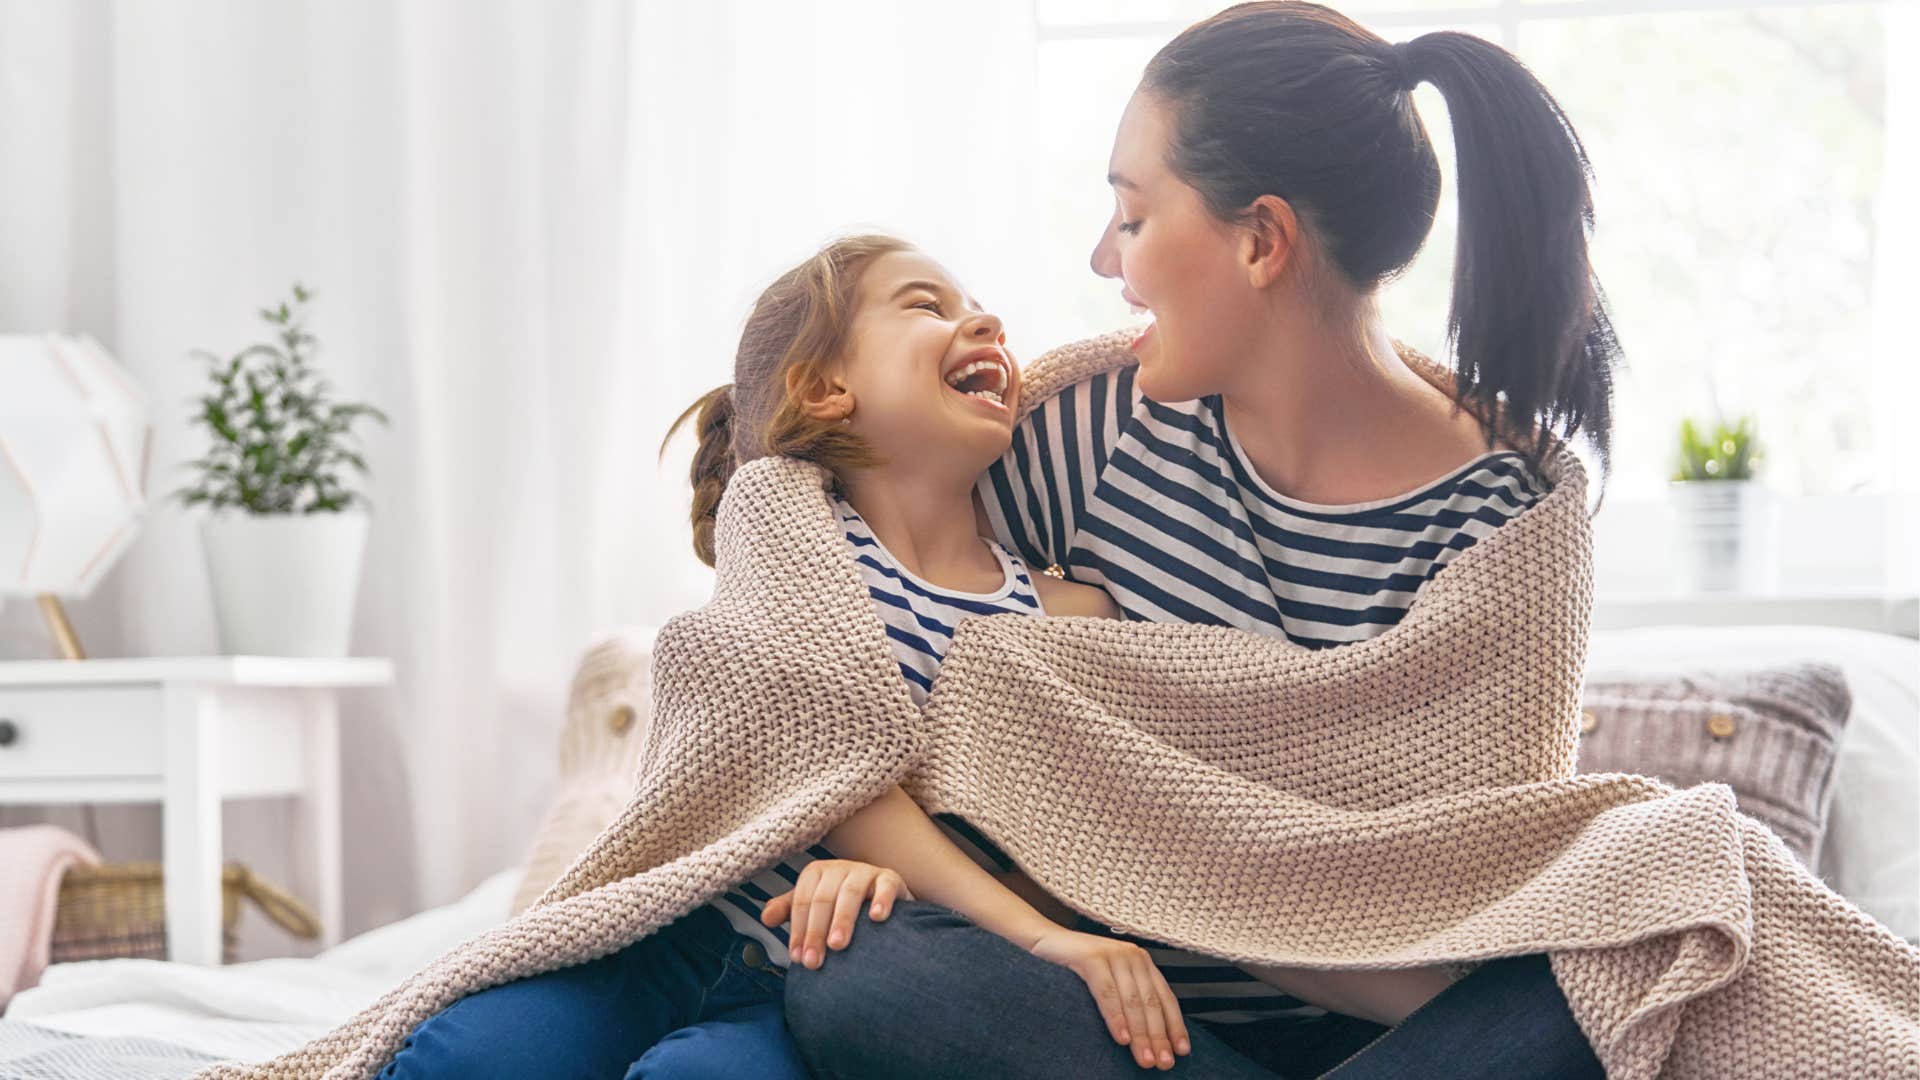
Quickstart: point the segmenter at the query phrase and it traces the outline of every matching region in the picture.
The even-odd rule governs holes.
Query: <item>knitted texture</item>
[[[377,1073],[418,1023],[469,992],[609,954],[678,917],[823,833],[898,782],[927,809],[966,816],[1067,905],[1122,930],[1242,962],[1356,969],[1451,963],[1546,951],[1576,1018],[1612,1077],[1920,1076],[1920,954],[1817,881],[1717,783],[1679,791],[1646,777],[1573,773],[1593,578],[1585,475],[1575,454],[1559,443],[1542,467],[1549,494],[1455,558],[1423,587],[1400,623],[1372,639],[1323,651],[1226,627],[1081,618],[984,617],[961,622],[924,710],[915,710],[824,492],[827,470],[788,458],[757,458],[733,474],[718,512],[716,589],[709,604],[666,621],[654,646],[654,704],[631,803],[530,909],[444,954],[335,1031],[263,1065],[213,1065],[201,1078],[361,1078]],[[1119,334],[1057,349],[1030,366],[1021,415],[1063,386],[1131,361]],[[1440,386],[1450,377],[1425,360],[1416,369]]]

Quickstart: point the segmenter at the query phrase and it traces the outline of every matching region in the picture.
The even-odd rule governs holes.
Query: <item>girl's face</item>
[[[1174,175],[1167,166],[1173,115],[1151,94],[1136,92],[1123,113],[1110,159],[1109,180],[1115,192],[1116,207],[1091,256],[1094,273],[1121,280],[1123,298],[1137,310],[1150,309],[1155,321],[1132,347],[1139,361],[1137,380],[1143,395],[1161,402],[1181,402],[1225,391],[1258,329],[1261,293],[1248,279],[1245,231],[1221,222],[1208,211],[1198,191]]]
[[[834,378],[851,411],[850,429],[868,440],[884,458],[918,472],[949,472],[967,484],[1009,448],[1020,378],[999,319],[983,310],[938,263],[919,251],[903,250],[878,256],[867,265],[859,285],[848,351]]]

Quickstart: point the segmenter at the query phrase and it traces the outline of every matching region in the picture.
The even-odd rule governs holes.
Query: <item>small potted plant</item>
[[[304,328],[304,306],[314,295],[296,282],[291,300],[259,312],[274,329],[275,341],[251,345],[226,360],[200,349],[191,355],[206,362],[211,387],[199,397],[196,419],[212,437],[207,454],[187,466],[197,470],[197,481],[172,493],[187,507],[204,506],[210,511],[199,523],[203,550],[214,597],[222,652],[232,655],[347,656],[355,595],[369,522],[362,497],[347,485],[347,469],[369,472],[351,429],[364,416],[386,423],[386,415],[371,405],[331,401],[331,387],[310,365],[317,338]]]
[[[1695,590],[1722,591],[1758,587],[1764,490],[1754,477],[1761,458],[1751,417],[1742,417],[1732,426],[1718,419],[1708,428],[1688,417],[1681,421],[1676,467],[1668,485],[1677,506],[1685,583]]]

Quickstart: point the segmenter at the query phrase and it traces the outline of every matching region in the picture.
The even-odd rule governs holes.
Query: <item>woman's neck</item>
[[[1004,570],[976,532],[971,483],[949,480],[939,483],[923,477],[912,480],[894,474],[884,467],[848,471],[842,482],[846,498],[881,543],[906,571],[932,584],[958,591],[989,592],[1004,579]]]
[[[1363,300],[1344,316],[1301,310],[1278,312],[1233,386],[1222,392],[1227,427],[1260,478],[1277,492],[1305,501],[1339,506],[1390,497],[1447,474],[1486,450],[1482,429],[1467,412],[1452,416],[1453,400],[1413,370],[1399,356],[1372,302]]]

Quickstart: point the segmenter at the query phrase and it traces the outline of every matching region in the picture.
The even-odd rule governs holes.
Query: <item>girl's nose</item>
[[[964,333],[969,337],[991,341],[996,340],[1003,334],[1003,327],[999,319],[994,315],[983,313],[974,317],[965,328]]]

